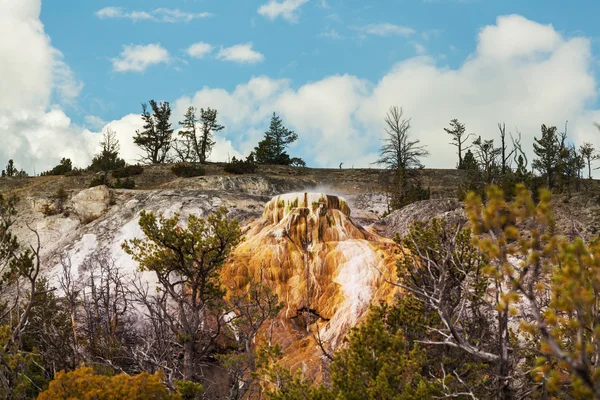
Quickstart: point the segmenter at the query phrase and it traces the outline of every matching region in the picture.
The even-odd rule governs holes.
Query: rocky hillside
[[[318,379],[323,371],[323,355],[311,332],[318,331],[330,351],[338,347],[347,331],[361,320],[371,303],[390,298],[394,291],[383,281],[381,273],[392,274],[400,248],[389,238],[407,233],[412,222],[442,217],[457,221],[465,221],[462,205],[455,197],[456,187],[460,181],[460,171],[422,170],[423,184],[432,190],[432,199],[412,204],[385,216],[389,201],[385,189],[391,177],[387,171],[372,169],[338,170],[260,167],[255,175],[232,175],[225,173],[221,165],[213,164],[208,167],[206,176],[178,179],[167,166],[149,166],[135,178],[136,190],[110,189],[104,186],[88,188],[93,175],[0,179],[0,193],[17,193],[21,199],[19,222],[14,229],[24,241],[35,241],[34,229],[40,235],[44,267],[43,274],[55,284],[62,270],[61,259],[68,259],[77,279],[86,279],[88,259],[103,253],[111,257],[124,275],[132,278],[137,273],[137,264],[121,248],[122,241],[143,235],[138,225],[140,211],[145,210],[168,216],[178,213],[185,218],[192,213],[204,217],[224,204],[243,227],[244,237],[223,273],[223,281],[231,291],[243,289],[251,277],[261,276],[286,305],[276,319],[272,334],[285,348],[284,364],[302,369]],[[594,186],[570,197],[559,195],[554,197],[558,231],[568,235],[580,235],[589,239],[600,231],[600,207]],[[67,194],[61,201],[55,196],[61,187]],[[153,274],[145,274],[142,279],[152,283]]]

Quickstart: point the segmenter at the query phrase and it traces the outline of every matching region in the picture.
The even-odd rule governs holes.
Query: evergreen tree
[[[197,129],[198,119],[196,115],[196,108],[189,106],[184,116],[184,120],[178,123],[184,128],[178,132],[180,139],[173,142],[173,147],[181,162],[196,162],[198,158],[198,149],[199,149],[197,137]]]
[[[241,234],[237,220],[228,220],[226,210],[223,206],[205,220],[191,214],[184,229],[179,224],[181,215],[177,214],[171,218],[157,217],[153,213],[141,212],[139,225],[145,236],[144,240],[137,238],[125,241],[122,247],[139,265],[141,271],[155,272],[162,293],[166,293],[179,311],[173,315],[165,314],[168,321],[168,328],[179,341],[183,352],[183,364],[181,368],[185,380],[195,380],[198,359],[209,356],[221,329],[209,326],[208,321],[215,321],[222,324],[222,319],[218,316],[225,291],[220,282],[219,271],[232,249],[238,244]]]
[[[206,109],[201,108],[201,114],[200,118],[201,126],[201,135],[200,146],[198,155],[201,163],[204,163],[209,157],[215,143],[214,138],[214,133],[223,130],[224,126],[217,124],[217,110],[209,108],[205,110]]]
[[[1,176],[4,177],[27,177],[28,175],[26,171],[22,169],[20,170],[16,167],[14,161],[10,159],[5,170],[2,170]]]
[[[459,199],[464,200],[468,192],[475,192],[479,194],[483,194],[484,182],[483,174],[473,152],[469,149],[465,154],[459,169],[464,171],[464,180],[458,185],[457,194]]]
[[[201,163],[205,163],[209,156],[215,143],[214,138],[214,133],[222,130],[225,127],[217,123],[217,110],[209,108],[207,109],[200,108],[200,119],[197,119],[195,107],[189,106],[184,117],[184,121],[179,123],[185,128],[179,134],[183,139],[183,146],[178,152],[182,161],[198,161]]]
[[[103,172],[103,180],[104,184],[108,184],[108,174],[110,171],[125,167],[125,161],[119,157],[120,145],[115,132],[109,127],[104,134],[100,144],[101,152],[94,156],[91,165],[87,168],[92,171],[98,171]]]
[[[2,176],[9,177],[13,177],[17,175],[18,173],[17,167],[16,169],[13,159],[10,159],[7,164],[6,169],[2,171]]]
[[[460,169],[467,170],[477,170],[479,169],[479,165],[474,155],[471,151],[472,150],[467,150],[467,151],[463,159],[462,164]]]
[[[450,124],[451,128],[444,128],[445,131],[452,136],[452,141],[450,144],[457,147],[457,149],[459,160],[457,168],[461,169],[463,160],[462,155],[463,150],[467,150],[470,146],[466,147],[463,147],[464,143],[473,135],[473,133],[465,135],[466,132],[465,125],[461,123],[456,119],[451,119]]]
[[[491,140],[483,140],[480,135],[473,143],[475,147],[475,153],[485,178],[486,183],[492,183],[497,167],[497,158],[501,155],[502,149],[500,148],[495,148],[493,139]]]
[[[542,136],[540,139],[534,138],[534,152],[538,158],[533,161],[532,166],[542,174],[546,179],[547,188],[552,189],[555,183],[555,176],[560,158],[562,147],[557,133],[557,129],[555,126],[549,127],[543,125],[541,126]]]
[[[171,109],[168,102],[157,103],[154,99],[149,101],[153,113],[149,112],[146,102],[142,104],[142,112],[141,116],[144,122],[143,131],[136,131],[134,138],[134,143],[144,150],[146,154],[142,157],[142,161],[148,162],[154,164],[159,164],[165,162],[169,151],[172,145],[172,136],[173,130],[169,121],[171,114]]]
[[[265,134],[264,138],[255,149],[255,155],[257,163],[283,165],[291,165],[292,161],[303,164],[304,162],[297,158],[290,158],[285,149],[292,143],[297,140],[298,135],[284,126],[281,119],[273,112],[269,130]]]
[[[592,179],[591,168],[591,163],[599,158],[598,153],[597,155],[596,150],[592,144],[588,142],[586,142],[579,148],[579,152],[585,161],[588,171],[588,179]]]
[[[72,161],[68,158],[62,158],[57,166],[48,171],[43,172],[39,175],[43,176],[60,175],[64,175],[72,171],[73,169],[72,165]]]

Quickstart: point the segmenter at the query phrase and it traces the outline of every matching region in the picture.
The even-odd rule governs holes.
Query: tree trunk
[[[203,132],[203,134],[201,144],[201,148],[199,156],[200,163],[204,164],[206,160],[207,142],[208,138],[206,132]]]
[[[499,313],[499,321],[500,359],[499,372],[500,394],[500,399],[505,400],[513,399],[510,386],[510,367],[508,357],[509,334],[508,327],[508,315],[506,310]]]
[[[183,347],[184,352],[183,369],[184,380],[190,381],[194,380],[195,373],[194,362],[194,340],[185,340]]]

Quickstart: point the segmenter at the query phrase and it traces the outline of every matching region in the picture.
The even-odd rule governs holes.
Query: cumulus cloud
[[[301,7],[309,1],[307,0],[284,0],[280,1],[274,0],[269,0],[268,2],[259,7],[258,12],[261,15],[271,20],[281,17],[285,20],[292,23],[297,23],[299,18],[298,14]]]
[[[172,23],[187,23],[195,19],[207,18],[208,17],[213,16],[213,14],[207,12],[197,13],[184,12],[178,9],[157,8],[150,12],[144,11],[127,11],[120,7],[106,7],[99,10],[95,13],[98,18],[103,19],[129,19],[135,22],[146,20],[157,22]]]
[[[0,48],[0,59],[10,61],[0,63],[0,94],[0,165],[5,165],[9,158],[13,158],[19,168],[23,168],[32,173],[34,168],[39,171],[54,165],[63,157],[69,157],[75,162],[89,161],[91,144],[94,140],[94,133],[72,124],[59,105],[74,101],[84,85],[77,80],[75,75],[65,62],[61,53],[51,45],[50,38],[45,34],[43,25],[40,21],[41,2],[37,0],[22,0],[17,2],[0,1],[0,35],[3,39]]]
[[[497,138],[497,122],[506,122],[507,130],[515,134],[518,129],[523,135],[525,147],[530,150],[534,135],[539,137],[541,123],[562,126],[568,118],[570,138],[577,143],[596,139],[597,133],[592,121],[600,121],[600,112],[589,108],[590,102],[596,99],[595,80],[591,68],[593,62],[589,39],[578,37],[566,39],[549,26],[536,23],[519,16],[510,15],[497,18],[496,24],[485,27],[479,32],[476,50],[456,69],[440,64],[432,57],[419,56],[399,62],[377,83],[349,75],[333,76],[292,89],[289,81],[262,77],[254,78],[230,92],[221,89],[203,88],[190,98],[185,97],[176,102],[182,111],[185,104],[216,107],[239,139],[236,147],[246,155],[266,129],[272,112],[277,111],[287,126],[297,132],[300,139],[291,152],[305,158],[310,165],[331,167],[343,162],[347,165],[368,166],[374,161],[383,136],[383,117],[390,106],[397,105],[403,107],[407,116],[412,118],[412,134],[428,146],[431,156],[423,161],[428,167],[450,168],[455,165],[457,157],[443,129],[453,117],[465,122],[468,130],[489,139]],[[529,32],[527,40],[515,40],[515,32]]]
[[[217,59],[225,61],[229,61],[242,64],[254,64],[262,62],[265,58],[263,54],[253,49],[253,45],[250,41],[249,43],[239,44],[229,47],[225,48],[221,48],[217,55]]]
[[[407,37],[415,33],[414,29],[407,27],[393,24],[389,23],[379,23],[375,24],[371,24],[356,28],[366,34],[378,36],[403,36]]]
[[[87,128],[95,130],[99,130],[103,128],[106,124],[106,121],[99,117],[94,115],[88,115],[84,117],[84,126]]]
[[[202,42],[198,42],[193,44],[186,49],[186,53],[191,57],[196,58],[203,58],[213,51],[213,46],[207,43]]]
[[[130,71],[137,72],[142,72],[152,65],[169,62],[170,58],[168,51],[156,42],[155,44],[139,45],[127,45],[123,46],[123,50],[118,57],[113,59],[113,70],[119,72],[126,72]]]
[[[541,123],[563,126],[568,118],[570,139],[579,144],[585,141],[599,142],[594,122],[600,122],[600,111],[591,106],[597,97],[590,40],[582,37],[564,37],[551,26],[540,24],[515,15],[507,15],[477,32],[477,44],[473,52],[456,69],[442,64],[435,58],[423,55],[400,61],[377,82],[348,74],[332,76],[299,86],[287,80],[261,76],[255,77],[231,90],[207,87],[173,101],[173,121],[180,119],[189,105],[217,108],[220,122],[227,127],[217,135],[217,144],[211,160],[224,160],[232,156],[247,155],[263,136],[273,112],[281,116],[286,126],[298,133],[299,139],[289,151],[294,156],[301,156],[312,166],[336,167],[342,161],[346,166],[365,167],[375,160],[384,133],[383,118],[388,108],[394,105],[403,107],[407,117],[412,118],[412,134],[428,146],[431,156],[423,161],[429,167],[452,168],[458,159],[443,129],[453,117],[466,123],[467,130],[488,139],[497,138],[497,122],[505,122],[509,132],[522,131],[525,147],[530,150],[534,135],[539,137]],[[10,5],[0,1],[0,33],[5,39],[0,47],[0,58],[15,62],[0,64],[0,139],[0,165],[4,165],[10,156],[30,171],[33,166],[39,171],[55,165],[61,157],[69,157],[78,165],[86,165],[97,150],[101,132],[109,126],[117,132],[123,155],[131,163],[139,158],[139,149],[133,144],[132,134],[143,126],[139,114],[131,114],[98,128],[104,122],[91,117],[85,120],[85,128],[73,124],[61,108],[52,102],[63,89],[65,98],[75,96],[80,89],[72,73],[57,73],[67,65],[52,46],[39,21],[40,1],[24,0]],[[220,50],[220,59],[242,62],[249,59],[262,60],[264,56],[247,56],[253,52],[251,44],[245,44],[239,52]]]

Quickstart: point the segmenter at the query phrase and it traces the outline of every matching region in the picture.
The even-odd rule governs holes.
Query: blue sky
[[[70,115],[74,121],[83,123],[85,115],[93,114],[107,121],[119,118],[125,113],[138,111],[140,102],[153,98],[172,101],[183,95],[189,95],[205,86],[233,89],[253,76],[264,75],[274,78],[289,78],[293,88],[336,74],[349,74],[376,82],[398,61],[415,56],[417,44],[443,59],[438,62],[456,69],[475,48],[476,34],[483,26],[494,23],[497,16],[517,13],[542,24],[551,24],[568,36],[582,34],[591,38],[599,34],[596,13],[600,8],[594,1],[531,1],[383,0],[370,2],[354,0],[311,0],[297,9],[297,23],[291,23],[283,18],[271,20],[256,12],[265,0],[193,0],[95,1],[62,0],[43,2],[41,18],[54,46],[60,50],[78,79],[86,83],[76,108]],[[173,57],[172,63],[150,66],[142,73],[121,73],[113,71],[111,59],[117,57],[125,44],[160,43]],[[188,46],[199,41],[225,47],[252,41],[254,49],[265,56],[264,62],[242,65],[208,58],[199,60],[187,58],[185,50]],[[122,7],[124,12],[139,11],[149,12],[162,7],[193,13],[210,12],[213,16],[180,23],[161,23],[145,20],[98,18],[96,12],[106,7]],[[413,29],[416,33],[409,35],[365,35],[360,29],[370,24],[392,24]],[[341,35],[337,40],[325,34]],[[598,42],[592,47],[598,50]]]
[[[388,107],[398,104],[413,121],[413,135],[423,141],[432,153],[424,164],[433,167],[453,167],[455,155],[442,130],[450,118],[460,118],[475,134],[494,139],[498,122],[505,122],[515,137],[521,131],[526,145],[532,141],[541,123],[563,125],[568,118],[572,142],[595,141],[598,136],[591,122],[600,121],[597,100],[597,81],[600,28],[595,17],[600,6],[593,1],[379,0],[214,0],[80,1],[0,0],[0,56],[8,62],[0,70],[7,79],[0,87],[17,101],[0,103],[0,134],[11,139],[0,151],[0,164],[10,157],[21,159],[26,168],[51,166],[56,158],[67,156],[84,165],[95,152],[101,132],[109,127],[117,130],[125,157],[132,162],[137,156],[130,139],[139,125],[140,103],[153,99],[170,101],[174,109],[173,124],[180,120],[187,105],[218,108],[225,130],[221,132],[212,160],[224,159],[232,155],[246,155],[262,135],[274,110],[301,137],[291,150],[314,166],[368,166],[376,157],[383,133],[383,117]]]

